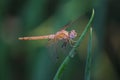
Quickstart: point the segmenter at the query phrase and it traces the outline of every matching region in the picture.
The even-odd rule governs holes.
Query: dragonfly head
[[[77,35],[76,31],[75,30],[71,30],[69,34],[70,39],[74,39]]]

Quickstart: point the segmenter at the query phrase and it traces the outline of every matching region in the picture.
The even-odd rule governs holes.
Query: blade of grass
[[[94,16],[94,8],[92,11],[92,15],[89,21],[81,35],[77,41],[74,46],[71,50],[70,52],[61,65],[58,70],[54,78],[54,80],[60,80],[60,78],[67,64],[70,62],[71,58],[73,58],[75,54],[74,52],[75,50],[80,44],[84,37],[88,31],[93,20]]]
[[[91,66],[92,56],[92,28],[90,28],[90,36],[88,44],[88,50],[86,62],[85,73],[85,80],[90,80],[90,76],[91,72],[90,74],[91,70]]]

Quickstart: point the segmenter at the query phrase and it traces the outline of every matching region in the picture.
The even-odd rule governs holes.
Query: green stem
[[[90,80],[90,76],[91,68],[92,54],[92,28],[90,28],[90,36],[88,46],[88,51],[86,63],[85,72],[85,80]]]
[[[94,9],[93,9],[91,18],[90,19],[84,30],[78,40],[75,44],[73,48],[71,50],[69,54],[65,59],[59,68],[54,78],[54,80],[60,80],[60,78],[66,66],[70,61],[73,56],[74,58],[75,52],[74,54],[75,49],[79,46],[84,37],[88,31],[90,27],[91,22],[92,23],[94,16]]]

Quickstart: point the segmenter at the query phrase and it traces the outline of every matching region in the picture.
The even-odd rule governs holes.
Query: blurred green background
[[[78,34],[79,37],[85,27],[89,19],[90,15],[88,12],[91,12],[93,7],[95,10],[95,18],[93,22],[93,49],[92,71],[91,80],[120,80],[120,14],[120,4],[119,6],[120,1],[118,0],[0,0],[0,80],[53,80],[54,77],[63,59],[57,61],[55,56],[58,54],[52,54],[54,55],[50,56],[52,52],[49,52],[49,49],[46,47],[48,43],[48,40],[26,41],[20,41],[19,42],[18,37],[25,36],[36,36],[41,35],[52,34],[56,32],[61,29],[64,25],[68,23],[69,21],[77,19],[80,16],[82,16],[79,22],[74,25],[70,27],[74,29],[75,29],[79,35]],[[82,44],[77,50],[77,53],[65,70],[61,78],[61,80],[84,80],[84,75],[86,58],[88,38],[87,34]]]

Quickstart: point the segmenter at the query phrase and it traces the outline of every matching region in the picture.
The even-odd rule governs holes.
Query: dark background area
[[[67,23],[72,20],[74,20],[80,16],[85,16],[80,19],[80,23],[78,23],[77,30],[76,28],[78,34],[81,34],[87,23],[89,19],[90,15],[86,15],[86,13],[91,11],[93,7],[95,10],[95,18],[93,22],[93,30],[94,34],[93,39],[93,56],[92,73],[91,80],[120,80],[120,14],[120,1],[118,0],[63,0],[0,0],[0,80],[52,80],[57,70],[61,63],[61,61],[56,61],[55,57],[50,57],[50,53],[46,46],[48,42],[48,40],[26,41],[20,41],[19,42],[18,37],[25,36],[29,36],[44,35],[54,33],[61,29],[61,27],[65,25]],[[62,80],[83,80],[84,78],[84,72],[85,66],[88,35],[87,35],[84,40],[82,44],[78,49],[78,53],[71,61],[71,62],[67,67],[62,77]]]

